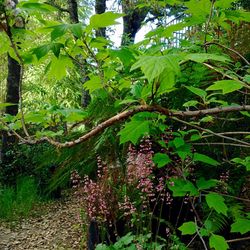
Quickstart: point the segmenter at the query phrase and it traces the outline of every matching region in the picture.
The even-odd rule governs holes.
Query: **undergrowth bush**
[[[35,203],[39,202],[39,197],[37,193],[37,186],[33,177],[26,176],[24,177],[20,177],[18,181],[17,180],[17,185],[15,189],[12,187],[2,187],[0,190],[0,219],[5,220],[14,220],[20,218],[25,218],[29,216]]]

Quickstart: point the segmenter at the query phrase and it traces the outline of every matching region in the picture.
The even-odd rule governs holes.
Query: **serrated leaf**
[[[249,219],[239,218],[231,225],[231,232],[234,233],[238,233],[238,232],[242,234],[244,234],[250,232],[250,221]]]
[[[212,187],[215,187],[217,184],[217,180],[213,179],[206,180],[202,177],[203,178],[199,178],[196,182],[196,184],[200,191],[201,190],[208,189]]]
[[[194,153],[193,157],[193,161],[198,161],[214,166],[218,166],[220,163],[217,161],[213,159],[208,156],[202,154],[196,153]]]
[[[167,154],[160,153],[156,153],[153,158],[154,163],[160,168],[166,165],[171,162],[171,160]]]
[[[181,147],[181,146],[185,145],[185,141],[182,139],[184,138],[176,137],[173,141],[174,146],[177,148]]]
[[[229,246],[226,241],[225,238],[219,235],[212,234],[209,239],[209,245],[210,247],[215,249],[216,250],[225,250],[229,249]]]
[[[92,16],[91,15],[90,22],[90,26],[95,29],[98,28],[102,28],[113,25],[118,24],[120,24],[115,20],[117,19],[123,16],[124,16],[124,14],[111,12],[110,13],[109,11],[102,14],[96,14]]]
[[[152,82],[155,78],[159,77],[164,70],[167,68],[168,72],[173,72],[174,74],[178,74],[180,70],[179,67],[178,60],[173,56],[175,55],[167,55],[163,56],[141,56],[139,60],[136,63],[132,65],[131,70],[132,71],[140,67],[142,71],[149,82]]]
[[[56,78],[58,81],[67,75],[67,69],[74,66],[72,62],[68,57],[61,55],[60,54],[59,58],[55,57],[52,59],[48,74],[49,77],[52,78]]]
[[[202,90],[202,89],[190,86],[185,86],[187,89],[197,95],[203,99],[205,98],[207,94],[206,91]]]
[[[225,94],[233,92],[242,88],[243,86],[240,82],[233,80],[219,80],[221,81],[216,81],[213,85],[209,86],[206,90],[222,90],[222,93]]]
[[[83,85],[83,87],[91,93],[96,90],[101,88],[104,86],[101,84],[101,80],[99,76],[94,76],[93,74],[90,78],[90,80],[86,81]]]
[[[217,213],[221,213],[226,216],[227,215],[227,211],[228,209],[225,203],[224,204],[224,200],[223,196],[220,195],[216,193],[210,193],[206,195],[206,201],[209,207],[214,209]]]
[[[182,235],[194,235],[192,234],[196,233],[196,224],[192,221],[188,222],[186,222],[182,224],[183,225],[179,227],[178,230],[180,230],[182,233]]]
[[[149,121],[144,121],[132,120],[128,122],[127,122],[124,127],[118,134],[119,136],[120,134],[120,143],[122,144],[126,142],[130,141],[134,144],[136,144],[141,137],[149,133]]]
[[[191,196],[197,196],[199,193],[197,189],[191,182],[187,180],[171,178],[169,182],[168,180],[168,188],[173,192],[173,196],[175,197],[184,196],[188,193]]]

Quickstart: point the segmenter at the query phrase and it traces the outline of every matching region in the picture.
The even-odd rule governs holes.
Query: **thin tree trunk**
[[[77,0],[68,0],[68,7],[70,18],[71,23],[79,23],[78,8]],[[91,98],[89,93],[90,92],[84,89],[82,90],[81,105],[83,107],[87,107],[90,102]],[[83,67],[80,68],[81,74],[83,75],[82,80],[81,80],[83,84],[88,80],[87,72],[87,68],[83,66]],[[87,65],[85,59],[77,58],[80,60],[82,60],[84,65]]]

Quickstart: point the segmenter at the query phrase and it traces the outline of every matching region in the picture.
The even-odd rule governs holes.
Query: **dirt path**
[[[78,202],[73,198],[71,198],[66,201],[53,202],[52,204],[46,205],[44,215],[28,219],[23,221],[16,226],[11,228],[9,224],[0,224],[0,250],[34,250],[55,249],[60,250],[81,249],[85,249],[85,246],[80,247],[82,231],[79,215],[80,215],[80,207]]]

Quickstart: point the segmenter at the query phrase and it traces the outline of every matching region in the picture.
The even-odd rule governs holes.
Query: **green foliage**
[[[34,205],[34,204],[38,202],[37,188],[37,184],[35,182],[34,178],[30,177],[23,177],[19,179],[17,183],[16,190],[13,188],[6,188],[4,187],[0,189],[0,218],[4,220],[10,220],[27,217],[31,212]]]

